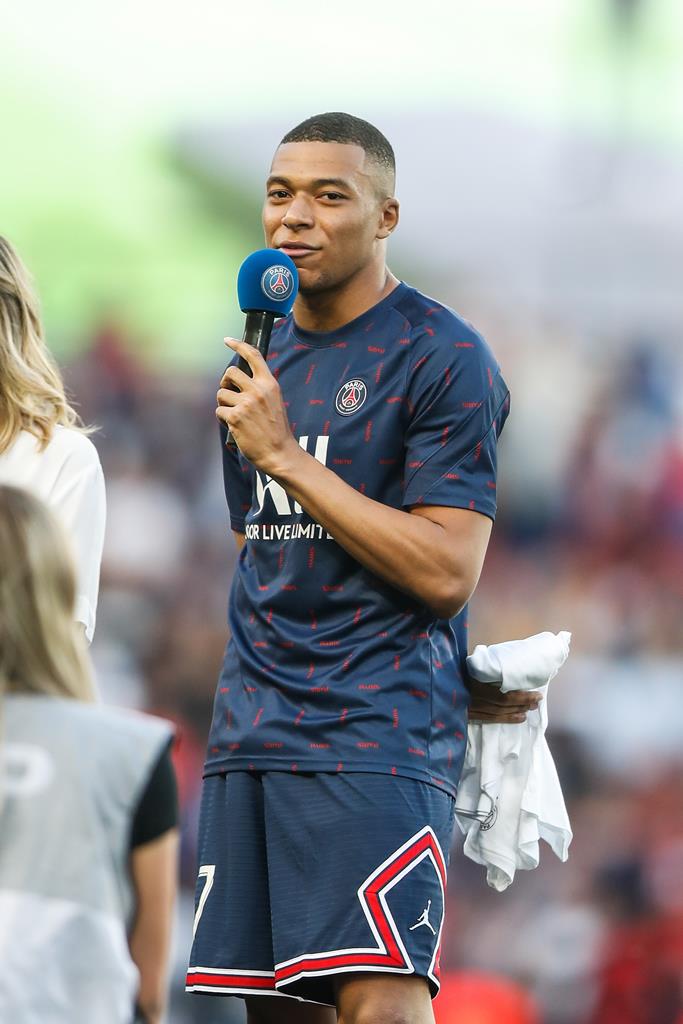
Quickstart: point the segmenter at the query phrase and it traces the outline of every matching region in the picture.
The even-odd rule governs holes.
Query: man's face
[[[329,290],[340,286],[365,267],[375,256],[380,239],[388,235],[395,224],[397,204],[387,204],[386,199],[392,184],[387,174],[356,145],[324,142],[298,142],[282,144],[275,153],[267,183],[262,217],[267,247],[283,249],[295,261],[299,275],[300,291],[305,294]]]

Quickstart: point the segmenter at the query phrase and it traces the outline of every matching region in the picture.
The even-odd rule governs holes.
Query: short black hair
[[[317,141],[359,145],[366,154],[395,174],[395,156],[392,146],[383,134],[374,126],[365,120],[343,112],[327,112],[309,117],[287,133],[281,141],[280,145],[293,142],[302,142]]]

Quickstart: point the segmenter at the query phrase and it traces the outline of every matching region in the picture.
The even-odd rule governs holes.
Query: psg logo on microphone
[[[367,387],[363,380],[359,379],[353,379],[346,382],[339,390],[336,396],[335,403],[335,407],[338,413],[344,416],[350,415],[362,407],[367,397]]]
[[[277,301],[285,301],[291,296],[294,289],[294,278],[289,268],[280,265],[276,265],[267,268],[261,279],[261,287],[263,292],[269,299]]]

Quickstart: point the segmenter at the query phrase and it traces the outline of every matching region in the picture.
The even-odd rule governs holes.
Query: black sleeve
[[[235,446],[226,447],[227,429],[221,421],[220,427],[224,488],[230,517],[231,530],[241,533],[245,533],[245,517],[252,504],[252,482],[250,466],[240,455],[239,449]]]
[[[176,778],[171,758],[172,741],[168,742],[155,765],[140,799],[134,816],[131,834],[131,849],[153,840],[178,824],[178,803]]]

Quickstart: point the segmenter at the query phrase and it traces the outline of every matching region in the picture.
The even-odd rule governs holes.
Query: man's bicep
[[[443,528],[444,563],[456,562],[465,597],[465,601],[469,599],[477,585],[484,561],[493,525],[492,519],[487,515],[468,509],[456,507],[420,505],[410,508],[410,513],[427,519]]]

